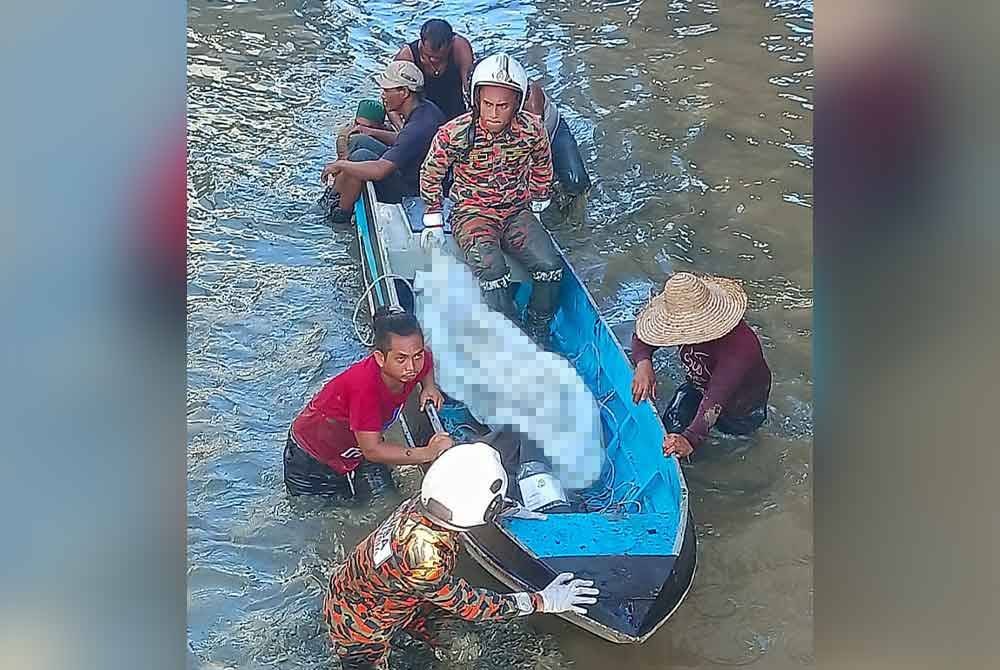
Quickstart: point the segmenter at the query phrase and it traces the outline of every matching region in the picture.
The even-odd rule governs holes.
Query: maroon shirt
[[[719,339],[694,345],[683,345],[678,348],[678,355],[685,369],[686,377],[704,394],[694,421],[681,433],[696,448],[707,436],[720,415],[739,417],[747,415],[767,402],[771,381],[771,372],[764,359],[760,342],[756,334],[742,319],[733,330]],[[656,348],[643,342],[634,334],[631,345],[633,362],[650,360]]]
[[[393,393],[384,383],[379,365],[372,354],[353,365],[328,382],[294,420],[291,429],[292,437],[297,445],[316,459],[341,474],[353,471],[364,460],[354,432],[381,432],[393,422],[413,389],[432,370],[433,362],[430,350],[425,350],[423,368],[412,381],[406,383],[400,393]]]

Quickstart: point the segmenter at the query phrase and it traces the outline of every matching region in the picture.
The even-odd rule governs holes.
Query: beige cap
[[[720,277],[699,277],[690,273],[679,272],[670,277],[661,294],[653,298],[636,320],[636,333],[641,341],[652,346],[673,346],[702,343],[720,338],[728,333],[742,320],[747,308],[747,295],[736,281]]]
[[[422,71],[411,61],[393,61],[388,65],[383,73],[375,77],[376,82],[382,89],[406,88],[412,91],[420,91],[424,85],[424,77]]]

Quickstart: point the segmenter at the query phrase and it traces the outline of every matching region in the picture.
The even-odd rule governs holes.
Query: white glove
[[[532,211],[536,214],[541,214],[544,210],[548,208],[551,203],[551,199],[547,199],[543,201],[532,201],[531,206]]]
[[[537,221],[541,224],[541,214],[550,204],[552,200],[546,200],[542,201],[531,201],[531,209]]]
[[[424,230],[422,232],[420,238],[420,243],[422,248],[427,251],[435,247],[443,247],[445,242],[443,227],[443,218],[441,213],[433,213],[431,214],[424,214],[423,219]]]
[[[542,612],[551,613],[573,612],[586,616],[587,610],[579,605],[587,605],[596,603],[599,590],[592,587],[594,582],[589,580],[575,579],[573,573],[561,573],[544,589],[539,592],[543,602]]]

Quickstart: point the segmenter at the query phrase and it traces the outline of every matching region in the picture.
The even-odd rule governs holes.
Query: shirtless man
[[[449,22],[439,19],[432,19],[424,23],[420,32],[420,38],[402,47],[394,59],[413,62],[419,67],[424,76],[424,90],[426,98],[438,105],[448,121],[468,110],[469,85],[474,59],[472,48],[468,38],[455,34]],[[390,113],[390,119],[394,124],[401,120]]]

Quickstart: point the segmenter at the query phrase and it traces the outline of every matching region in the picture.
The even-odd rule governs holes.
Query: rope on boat
[[[609,459],[609,467],[602,475],[599,481],[604,488],[599,492],[581,492],[580,496],[588,512],[602,513],[627,511],[630,505],[634,505],[639,513],[643,512],[641,501],[630,498],[640,492],[641,488],[634,482],[623,482],[615,487],[614,482],[614,462]],[[609,481],[605,481],[606,476]]]
[[[591,489],[579,494],[587,511],[600,513],[628,511],[629,506],[635,506],[637,512],[642,513],[642,502],[634,498],[642,489],[636,482],[625,482],[615,485],[614,462],[608,458],[609,469],[604,472],[599,480],[604,490],[596,492]],[[614,426],[614,434],[620,438],[622,424],[607,403],[617,394],[613,387],[605,394],[601,393],[600,385],[601,355],[600,349],[595,343],[598,336],[599,323],[595,323],[594,337],[570,361],[576,366],[588,350],[593,351],[597,373],[595,380],[594,396],[597,403],[607,414]],[[605,482],[605,474],[609,475]]]
[[[459,432],[466,428],[466,432],[471,435],[474,435],[478,432],[475,426],[467,423],[463,423],[455,425],[455,432]]]
[[[410,289],[411,295],[415,293],[412,284],[409,279],[401,275],[393,273],[385,273],[372,280],[366,287],[356,303],[352,318],[352,323],[356,335],[363,345],[369,347],[374,345],[374,331],[370,340],[362,336],[358,323],[358,315],[362,303],[369,295],[372,289],[381,281],[388,279],[399,279]]]
[[[581,493],[580,496],[589,512],[606,513],[610,511],[626,511],[630,505],[636,506],[638,514],[642,512],[642,502],[631,497],[639,493],[641,489],[635,482],[624,482],[615,487],[614,482],[614,463],[609,458],[609,481],[605,484],[603,473],[599,481],[603,484],[603,490],[598,493]],[[374,342],[374,331],[370,340],[363,336],[359,328],[358,317],[362,303],[379,283],[388,279],[399,279],[410,289],[411,295],[416,295],[410,279],[395,273],[385,273],[378,276],[368,283],[357,301],[352,317],[352,325],[359,341],[366,346],[372,346]],[[602,397],[599,393],[595,395],[595,399],[601,408],[605,410],[614,422],[616,434],[620,433],[621,425],[614,413],[607,404],[616,393],[613,387],[608,394]],[[596,367],[600,370],[600,350],[592,341],[587,346],[594,351]],[[575,365],[586,351],[584,347],[572,361]],[[470,425],[462,423],[455,428],[474,428]],[[598,374],[594,384],[599,384],[601,378]]]

